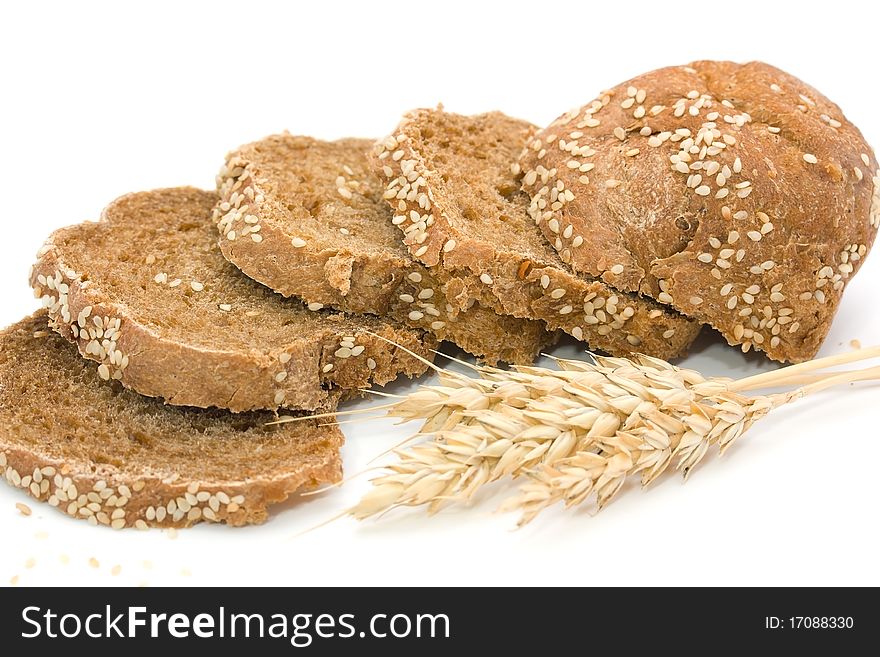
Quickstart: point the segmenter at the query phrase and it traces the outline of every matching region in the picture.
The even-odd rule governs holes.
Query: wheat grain
[[[519,496],[505,503],[501,509],[521,511],[520,525],[530,521],[545,507],[560,502],[573,507],[594,495],[600,509],[612,500],[628,476],[638,475],[646,487],[672,465],[686,477],[714,445],[723,453],[755,423],[776,407],[832,385],[880,377],[880,367],[854,372],[814,374],[819,369],[880,355],[880,347],[803,364],[737,381],[716,377],[710,378],[655,358],[637,355],[634,359],[594,357],[592,362],[556,359],[558,369],[516,367],[511,370],[472,366],[475,377],[438,369],[439,385],[427,386],[385,407],[387,414],[405,421],[423,420],[418,436],[425,442],[393,451],[399,459],[372,481],[373,489],[347,513],[361,520],[400,506],[426,505],[431,514],[449,502],[469,502],[484,485],[500,479],[528,476]],[[743,394],[747,389],[808,383],[790,393],[752,396]]]

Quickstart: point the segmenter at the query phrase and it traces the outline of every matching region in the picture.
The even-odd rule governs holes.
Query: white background
[[[597,91],[651,68],[703,58],[762,59],[797,74],[836,101],[874,144],[879,144],[876,23],[866,2],[810,6],[806,3],[738,2],[728,8],[657,3],[452,2],[360,3],[154,2],[147,3],[10,3],[5,6],[0,51],[0,155],[2,159],[1,322],[8,325],[37,308],[26,283],[28,265],[45,236],[56,227],[96,217],[105,203],[128,191],[183,184],[209,187],[227,149],[283,129],[325,138],[384,135],[406,109],[443,102],[450,110],[465,113],[499,109],[541,124],[593,98]],[[684,486],[671,474],[646,493],[630,487],[600,515],[552,510],[522,531],[511,531],[515,518],[494,513],[504,490],[497,489],[471,509],[453,509],[429,519],[420,511],[395,512],[376,522],[341,521],[296,537],[354,502],[369,486],[364,476],[331,493],[284,505],[264,526],[241,529],[205,525],[170,538],[168,532],[112,532],[75,521],[4,486],[0,487],[0,585],[19,575],[19,584],[491,584],[732,584],[878,584],[877,386],[841,389],[780,411],[760,424],[722,460],[711,455]],[[880,314],[876,300],[880,256],[873,256],[851,284],[822,354],[846,351],[852,338],[866,345],[880,342]],[[413,430],[378,421],[346,426],[345,465],[350,474]],[[736,376],[773,367],[758,357],[746,357],[709,335],[685,363],[709,373]],[[28,501],[35,515],[22,518],[13,505]]]

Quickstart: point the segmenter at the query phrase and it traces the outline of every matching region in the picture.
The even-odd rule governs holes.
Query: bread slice
[[[877,159],[861,133],[828,98],[795,77],[766,64],[705,61],[653,71],[617,85],[589,103],[560,117],[536,135],[521,157],[526,191],[531,195],[533,216],[563,259],[578,271],[601,278],[618,289],[642,292],[718,329],[730,343],[765,352],[771,359],[796,362],[813,358],[827,335],[845,287],[868,254],[880,224],[880,170]]]
[[[79,357],[74,346],[48,329],[46,311],[41,311],[0,332],[0,471],[10,484],[76,518],[118,529],[125,527],[184,527],[202,521],[241,525],[265,521],[268,505],[283,501],[294,491],[340,480],[342,472],[339,450],[344,438],[338,427],[311,420],[266,427],[276,416],[267,410],[236,414],[216,409],[175,408],[124,389],[118,382],[103,383],[96,374],[97,365]]]
[[[243,275],[221,255],[211,217],[217,194],[190,188],[177,188],[131,194],[112,202],[99,222],[85,223],[56,231],[41,250],[30,283],[47,308],[54,328],[76,342],[83,356],[100,362],[97,372],[102,379],[118,379],[127,387],[146,395],[160,397],[172,404],[205,407],[214,406],[237,411],[279,407],[317,409],[327,402],[334,388],[356,389],[393,380],[398,374],[417,375],[427,369],[424,364],[382,340],[376,334],[428,357],[436,342],[432,335],[378,318],[309,310],[298,301],[286,300]]]
[[[596,349],[615,355],[639,352],[667,359],[683,355],[699,331],[701,325],[650,299],[615,290],[599,279],[574,274],[552,249],[528,215],[529,197],[521,191],[516,159],[535,127],[497,112],[468,117],[437,110],[419,109],[406,115],[393,134],[377,144],[372,157],[375,170],[388,182],[385,195],[394,210],[394,224],[398,224],[413,255],[445,278],[447,295],[462,307],[474,301],[495,307],[497,311],[519,317],[544,320],[550,329],[561,329]]]
[[[217,180],[221,198],[214,215],[223,237],[220,244],[224,255],[249,276],[280,293],[348,312],[377,314],[433,333],[438,339],[451,341],[487,362],[530,363],[554,337],[541,322],[497,314],[494,310],[476,304],[461,312],[446,300],[442,282],[428,269],[410,257],[391,221],[393,215],[383,198],[384,186],[371,170],[366,157],[374,142],[361,139],[342,139],[334,143],[280,133],[231,152]]]

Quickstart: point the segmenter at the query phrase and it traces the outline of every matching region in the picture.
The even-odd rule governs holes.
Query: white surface
[[[700,58],[763,59],[799,75],[835,100],[875,144],[880,144],[876,66],[876,25],[867,3],[836,2],[830,7],[741,1],[726,9],[631,3],[520,3],[395,3],[155,3],[13,3],[4,9],[4,35],[0,43],[0,147],[2,154],[4,239],[0,241],[0,271],[5,281],[0,323],[9,325],[36,307],[25,280],[31,258],[50,229],[96,216],[106,202],[127,191],[185,184],[209,187],[227,149],[282,129],[328,138],[347,135],[380,136],[409,108],[443,101],[452,111],[474,112],[498,108],[541,124],[592,98],[598,90],[646,70]],[[472,509],[453,509],[428,519],[420,511],[391,513],[379,522],[339,521],[295,539],[355,501],[368,485],[363,476],[342,489],[279,509],[265,526],[243,529],[204,525],[170,540],[166,532],[112,532],[74,521],[6,486],[0,487],[0,585],[19,575],[21,584],[460,584],[879,584],[876,468],[878,387],[847,388],[777,412],[762,422],[723,459],[709,457],[684,486],[672,475],[646,493],[630,488],[597,517],[553,510],[522,531],[512,532],[514,517],[493,514],[501,495],[490,496]],[[880,276],[880,256],[874,255],[851,285],[822,354],[844,352],[854,337],[866,345],[880,342],[880,313],[875,298]],[[351,474],[411,430],[378,421],[347,426],[346,469]],[[708,338],[685,363],[709,373],[735,376],[773,367]],[[35,515],[22,518],[13,507],[19,501],[30,503]],[[91,556],[101,563],[97,571],[86,564]]]

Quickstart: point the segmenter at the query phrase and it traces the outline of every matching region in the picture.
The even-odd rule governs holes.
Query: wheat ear
[[[501,507],[522,512],[521,524],[533,519],[543,508],[555,503],[578,504],[595,494],[600,509],[612,499],[628,476],[639,475],[645,487],[672,465],[687,476],[714,444],[724,452],[758,420],[779,406],[834,385],[880,378],[880,368],[843,372],[818,373],[824,368],[880,356],[880,348],[874,347],[742,379],[710,378],[652,357],[617,358],[593,357],[593,362],[556,358],[558,369],[516,367],[511,370],[473,366],[475,377],[438,369],[439,384],[422,388],[385,408],[388,415],[404,420],[422,420],[421,443],[395,452],[399,460],[387,466],[387,473],[373,480],[373,488],[348,513],[361,520],[397,506],[426,505],[432,513],[448,502],[468,502],[484,485],[505,477],[529,477],[520,495]],[[747,390],[805,384],[793,391],[768,395],[745,395]]]

